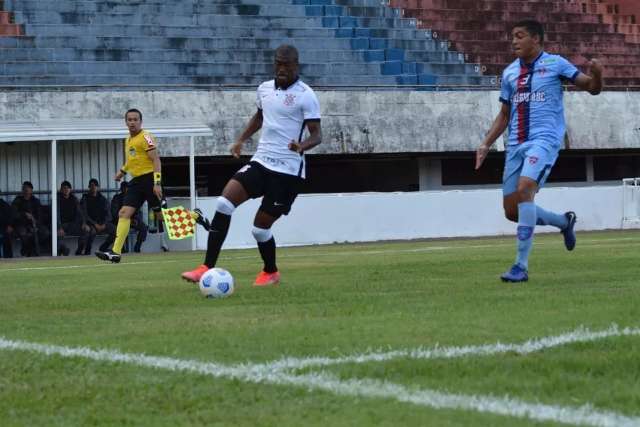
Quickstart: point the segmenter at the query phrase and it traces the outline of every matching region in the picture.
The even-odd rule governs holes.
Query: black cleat
[[[108,250],[106,251],[97,251],[96,250],[95,255],[102,260],[107,261],[109,261],[113,263],[119,263],[121,259],[121,255],[112,251],[113,250]]]
[[[575,247],[576,243],[576,236],[574,228],[577,221],[577,217],[575,212],[570,211],[565,213],[565,218],[566,216],[568,224],[565,229],[561,230],[562,235],[563,233],[565,247],[568,251],[572,251]]]
[[[209,231],[210,229],[210,223],[209,219],[206,218],[200,209],[197,208],[192,211],[195,215],[195,219],[196,223],[202,226],[205,230]]]

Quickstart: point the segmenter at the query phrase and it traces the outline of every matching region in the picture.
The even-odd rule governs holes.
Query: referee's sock
[[[222,246],[227,235],[231,220],[231,216],[218,211],[216,211],[210,226],[207,246],[207,250],[204,264],[211,268],[215,267]]]
[[[118,220],[116,234],[116,238],[112,248],[112,251],[118,254],[121,254],[124,243],[128,235],[130,229],[131,219],[129,218],[119,218]]]

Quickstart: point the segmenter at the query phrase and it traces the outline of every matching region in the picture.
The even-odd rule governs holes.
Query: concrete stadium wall
[[[395,90],[361,91],[327,91],[318,91],[322,110],[324,142],[312,153],[380,153],[474,151],[491,124],[500,107],[497,91],[430,92]],[[0,92],[0,120],[57,119],[92,119],[121,118],[125,110],[132,107],[140,108],[146,117],[201,120],[212,127],[213,137],[200,139],[197,143],[197,155],[227,155],[229,146],[255,111],[255,92],[251,90],[214,90],[216,91],[80,92]],[[565,96],[569,146],[574,149],[613,149],[640,148],[640,127],[637,119],[640,115],[640,92],[606,92],[596,97],[584,93],[568,92]],[[175,139],[159,145],[162,156],[184,156],[188,154],[188,140]],[[248,145],[249,152],[256,145]],[[123,123],[123,136],[126,130]]]
[[[323,244],[338,242],[365,242],[369,241],[451,237],[466,237],[515,234],[516,225],[504,219],[502,208],[502,195],[499,189],[486,190],[391,193],[304,195],[298,197],[290,214],[280,219],[273,228],[275,238],[279,245],[300,245]],[[559,212],[574,210],[578,216],[577,230],[622,229],[622,186],[574,188],[550,188],[542,190],[537,198],[537,202],[547,209]],[[259,200],[250,200],[238,208],[234,213],[225,248],[256,247],[251,233],[254,215],[259,205]],[[212,216],[215,209],[216,198],[199,198],[196,205],[208,216]],[[198,249],[206,249],[207,234],[198,226],[197,245]],[[191,242],[185,241],[171,244],[173,249],[189,249]],[[538,227],[536,232],[558,232],[554,227]],[[188,200],[173,199],[171,204],[182,204],[188,207]]]

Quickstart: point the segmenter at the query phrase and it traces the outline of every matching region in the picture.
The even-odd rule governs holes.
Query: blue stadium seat
[[[192,0],[124,2],[93,0],[57,0],[53,3],[34,0],[5,0],[4,7],[13,13],[15,21],[23,26],[26,35],[21,37],[0,37],[0,53],[4,60],[0,68],[0,85],[137,85],[256,84],[272,77],[273,50],[282,43],[294,44],[301,52],[301,74],[308,83],[315,85],[405,85],[428,84],[462,85],[491,84],[496,78],[482,75],[479,65],[465,63],[463,55],[450,51],[447,41],[432,39],[430,30],[418,29],[415,20],[402,18],[400,10],[381,5],[380,0],[251,0],[249,4],[235,0],[218,0],[203,2]]]

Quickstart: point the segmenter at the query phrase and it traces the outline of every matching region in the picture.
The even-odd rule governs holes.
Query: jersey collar
[[[292,87],[299,82],[300,79],[298,75],[295,80],[288,86],[284,87],[279,87],[277,81],[277,79],[274,79],[274,83],[275,89],[287,90],[288,89]]]
[[[544,54],[545,54],[544,50],[541,50],[541,51],[539,54],[531,63],[527,64],[521,59],[520,58],[520,63],[521,67],[525,67],[532,68],[536,63],[542,56]]]

